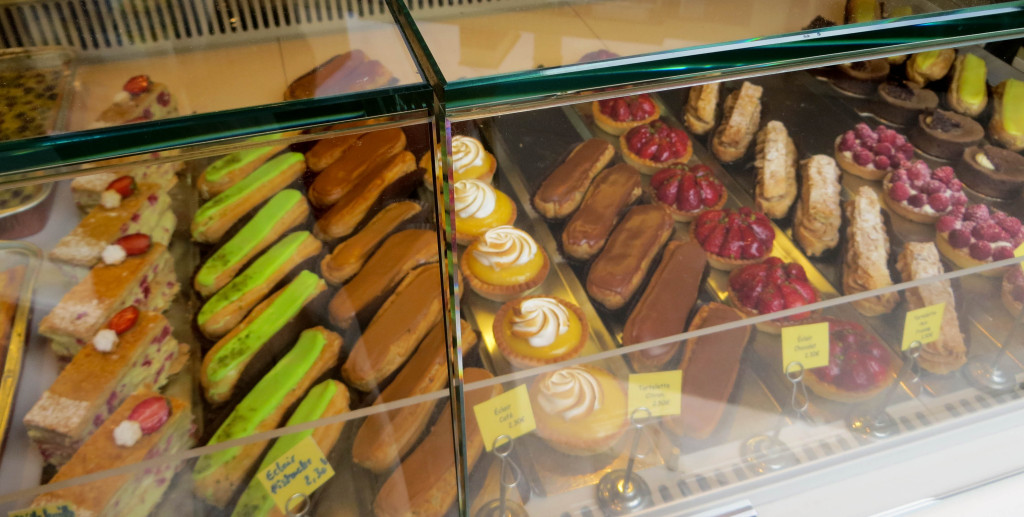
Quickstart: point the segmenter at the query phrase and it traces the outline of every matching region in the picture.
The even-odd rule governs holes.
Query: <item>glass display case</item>
[[[2,115],[0,245],[0,365],[0,510],[20,515],[456,515],[795,514],[799,493],[857,482],[860,474],[929,477],[926,459],[935,453],[967,455],[961,443],[981,438],[1005,445],[1019,425],[1024,354],[1017,340],[1023,303],[1024,73],[1007,63],[1024,29],[1024,1],[965,6],[953,1],[867,2],[534,2],[536,1],[232,2],[10,3],[0,4]],[[1009,452],[935,481],[863,502],[845,492],[848,514],[887,511],[921,499],[950,497],[1020,470],[1017,454]],[[889,475],[896,455],[917,465]]]

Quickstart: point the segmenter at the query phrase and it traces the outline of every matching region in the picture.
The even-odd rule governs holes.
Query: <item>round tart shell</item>
[[[841,135],[835,139],[834,148],[834,156],[836,161],[842,170],[849,173],[862,178],[873,181],[881,180],[888,175],[890,171],[877,169],[872,165],[866,167],[857,164],[851,157],[847,157],[845,152],[840,151],[839,146],[842,136]]]
[[[465,255],[469,250],[464,251],[459,268],[469,287],[478,294],[493,301],[504,302],[516,298],[540,285],[545,279],[550,269],[550,261],[545,251],[538,245],[538,251],[543,257],[543,262],[536,275],[525,282],[519,284],[507,286],[489,284],[476,277],[468,267],[468,261]]]
[[[958,249],[952,246],[948,239],[948,233],[937,233],[936,238],[936,246],[940,253],[956,264],[960,268],[965,269],[980,266],[992,262],[990,260],[980,261],[970,256],[968,248],[962,249]],[[1004,273],[1004,268],[996,268],[981,272],[981,276],[994,277],[998,277]]]
[[[881,197],[888,208],[899,215],[912,221],[924,224],[934,224],[945,213],[932,215],[918,210],[905,203],[896,201],[891,198],[888,192],[891,186],[891,174],[887,174],[885,178]]]
[[[682,157],[675,158],[665,162],[657,162],[639,157],[630,150],[626,141],[626,135],[624,132],[619,139],[620,147],[623,158],[627,163],[635,168],[640,172],[648,175],[652,175],[662,169],[676,163],[684,163],[688,162],[692,155],[693,149],[692,141],[688,141],[686,151]]]
[[[731,259],[719,256],[706,250],[705,251],[709,265],[718,270],[730,272],[743,266],[756,263],[770,256],[771,251],[774,246],[774,240],[772,245],[762,257],[751,259]],[[698,242],[695,236],[695,225],[691,224],[688,231],[690,239]]]
[[[456,178],[455,181],[462,179],[476,179],[487,183],[492,184],[493,177],[496,171],[497,160],[490,152],[487,152],[489,167],[485,173],[475,177],[470,177]],[[433,168],[430,163],[430,153],[426,153],[419,161],[419,166],[425,170],[424,175],[424,185],[428,190],[433,191],[434,187],[433,179],[431,175]]]
[[[479,238],[482,234],[473,235],[458,232],[457,225],[456,223],[456,236],[457,244],[467,246]],[[513,225],[518,216],[516,204],[510,200],[511,212],[510,218],[506,221],[499,222],[491,228],[504,225]]]
[[[652,122],[660,117],[660,108],[655,104],[655,113],[651,116],[642,120],[630,121],[617,121],[606,115],[600,111],[600,106],[597,100],[592,103],[592,110],[595,123],[603,130],[608,133],[617,136],[626,133],[629,129]]]
[[[668,211],[675,221],[684,222],[690,222],[697,218],[702,213],[709,210],[715,210],[723,208],[728,199],[728,193],[723,185],[722,194],[719,201],[715,205],[708,207],[703,207],[697,211],[689,212],[679,210],[658,200],[655,189],[651,186],[649,182],[645,182],[644,188],[651,199]]]
[[[550,296],[537,295],[512,299],[508,301],[496,312],[492,325],[492,331],[495,343],[502,354],[512,365],[518,368],[525,369],[561,362],[578,356],[589,339],[590,327],[585,315],[580,307],[561,298]],[[502,323],[516,304],[532,298],[550,298],[556,300],[573,313],[581,324],[581,336],[579,342],[567,352],[544,359],[524,356],[515,352],[510,345],[506,336],[502,329]]]
[[[806,371],[803,377],[803,381],[808,388],[819,397],[834,401],[848,403],[855,403],[869,400],[879,395],[887,389],[894,381],[897,373],[891,360],[890,361],[886,381],[867,390],[861,391],[853,391],[843,390],[831,384],[826,383],[822,381],[810,371]]]
[[[572,456],[588,456],[604,452],[614,445],[625,433],[629,426],[627,415],[627,408],[623,406],[621,421],[617,427],[600,436],[594,436],[591,428],[580,430],[586,431],[569,436],[555,431],[548,427],[546,418],[559,418],[553,416],[536,418],[537,433],[549,446],[558,451]],[[621,383],[611,373],[599,368],[588,365],[582,365],[581,367],[591,372],[595,377],[603,376],[617,384],[622,393],[623,401],[628,401],[627,394]],[[531,384],[529,391],[531,400],[534,407],[540,407],[536,402],[537,385],[544,376],[538,376]],[[597,379],[603,389],[607,387],[607,383]]]
[[[795,321],[784,318],[762,322],[755,324],[756,328],[763,332],[775,335],[781,335],[781,329],[785,326],[791,326],[799,323],[799,321]],[[758,310],[747,307],[741,303],[737,293],[730,287],[727,291],[733,307],[739,311],[746,317],[754,317],[762,315]],[[809,317],[814,317],[820,314],[822,310],[809,311]],[[819,294],[819,302],[820,300],[820,292]]]

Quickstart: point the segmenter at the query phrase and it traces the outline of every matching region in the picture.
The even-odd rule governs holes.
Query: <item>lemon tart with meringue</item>
[[[456,182],[454,189],[454,210],[456,221],[456,234],[457,242],[464,245],[469,244],[489,229],[500,226],[513,224],[517,216],[517,210],[515,205],[509,197],[486,182],[474,179],[466,179]]]
[[[545,279],[550,268],[550,263],[546,254],[529,234],[513,226],[506,225],[495,227],[487,231],[465,249],[460,262],[460,269],[471,289],[485,298],[502,302],[512,299],[540,285]]]
[[[496,345],[508,361],[515,366],[525,368],[554,363],[576,357],[581,352],[589,337],[589,326],[581,309],[574,304],[560,298],[544,296],[531,296],[507,302],[496,312],[492,328]]]
[[[552,448],[567,454],[583,456],[600,453],[612,447],[627,429],[627,401],[625,389],[620,381],[606,370],[592,365],[582,365],[562,369],[539,376],[533,382],[528,390],[533,408],[537,434]]]

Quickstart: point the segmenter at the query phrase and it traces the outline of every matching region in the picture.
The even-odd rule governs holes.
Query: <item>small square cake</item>
[[[148,183],[160,185],[165,191],[170,189],[177,180],[176,173],[184,168],[184,161],[175,162],[128,166],[102,172],[76,177],[71,182],[72,196],[77,206],[81,209],[87,211],[100,204],[102,194],[113,181],[122,176],[130,176],[138,183]],[[176,151],[152,152],[147,156],[146,161],[159,159],[178,154]],[[96,166],[109,165],[125,162],[127,159],[114,159],[97,163]]]

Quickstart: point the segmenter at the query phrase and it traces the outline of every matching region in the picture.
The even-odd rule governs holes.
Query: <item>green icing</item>
[[[337,392],[337,384],[333,381],[327,380],[313,387],[305,397],[287,422],[286,426],[296,425],[313,421],[322,418],[331,400]],[[254,476],[236,505],[232,517],[254,517],[267,515],[274,506],[274,502],[258,479]],[[269,450],[257,470],[257,475],[265,469],[276,459],[295,446],[302,440],[312,435],[313,429],[280,437]]]
[[[207,168],[204,173],[207,180],[212,181],[218,181],[229,171],[248,163],[265,154],[267,150],[266,146],[264,146],[231,153],[216,161]],[[282,133],[278,134],[259,136],[246,140],[251,143],[262,142],[268,142],[278,140],[286,136]]]
[[[959,86],[959,92],[962,99],[968,104],[977,105],[984,101],[987,92],[986,87],[987,68],[984,60],[972,54],[967,54],[963,62],[963,70],[960,77]]]
[[[283,214],[292,209],[296,204],[304,202],[302,194],[298,190],[292,189],[287,189],[280,192],[268,201],[246,225],[231,239],[213,254],[200,269],[196,276],[197,285],[210,286],[214,284],[215,278],[225,270],[243,259],[258,243],[263,241],[273,227]]]
[[[1002,108],[1002,116],[1006,131],[1015,135],[1024,135],[1024,82],[1014,79],[1009,79],[1007,82],[1003,91]]]
[[[253,435],[258,424],[266,419],[281,404],[288,392],[295,388],[306,373],[312,366],[326,345],[326,339],[321,331],[310,329],[303,332],[295,345],[256,385],[234,409],[209,441],[208,446]],[[240,451],[241,447],[234,447],[203,456],[199,459],[193,473],[195,479],[201,479],[233,459]]]
[[[198,223],[200,229],[204,229],[219,216],[221,210],[231,205],[252,192],[268,181],[296,163],[304,162],[304,156],[300,153],[290,152],[279,155],[264,164],[251,174],[225,191],[213,198],[198,209],[195,215],[195,219]]]
[[[303,271],[284,288],[279,296],[242,330],[220,348],[210,362],[206,373],[209,380],[216,382],[224,378],[229,372],[237,369],[252,357],[264,343],[280,330],[283,326],[299,312],[307,300],[315,292],[322,281],[317,275],[309,271]]]
[[[242,273],[235,278],[205,303],[199,312],[197,319],[200,325],[205,324],[211,316],[222,310],[250,290],[265,282],[291,258],[306,239],[311,237],[310,233],[306,231],[291,233],[279,241],[256,260]]]

